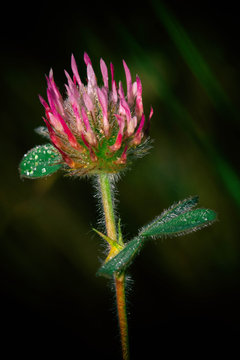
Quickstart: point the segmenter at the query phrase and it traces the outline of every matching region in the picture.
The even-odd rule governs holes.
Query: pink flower
[[[136,81],[132,82],[131,74],[127,64],[123,61],[126,78],[127,90],[125,95],[121,81],[118,87],[114,78],[114,67],[110,63],[111,81],[110,85],[108,69],[103,59],[100,60],[100,68],[103,80],[103,84],[99,86],[89,57],[85,52],[84,59],[87,70],[87,85],[82,84],[73,54],[71,59],[72,77],[65,71],[67,82],[65,86],[67,95],[64,100],[55,83],[52,69],[47,78],[47,102],[39,95],[40,100],[45,109],[46,118],[44,118],[49,134],[52,143],[61,155],[65,164],[65,170],[74,175],[95,174],[101,172],[116,173],[125,168],[128,162],[134,154],[139,156],[143,154],[143,146],[146,142],[146,129],[150,126],[146,124],[142,100],[142,86],[140,78],[136,76]],[[151,107],[148,124],[154,112]]]

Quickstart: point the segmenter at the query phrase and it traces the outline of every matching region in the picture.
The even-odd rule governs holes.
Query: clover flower
[[[126,76],[127,92],[125,96],[121,80],[117,86],[114,76],[114,66],[110,63],[111,81],[110,87],[108,69],[103,59],[100,60],[100,67],[103,81],[103,85],[99,86],[89,57],[85,52],[84,59],[87,69],[87,86],[81,81],[74,56],[71,57],[71,66],[73,74],[73,78],[65,71],[67,81],[66,88],[67,98],[63,98],[54,80],[52,68],[47,79],[47,102],[39,95],[40,100],[45,109],[45,121],[51,142],[60,154],[64,167],[69,175],[89,175],[103,172],[108,173],[116,173],[125,168],[132,155],[139,156],[145,154],[147,139],[146,135],[153,112],[151,107],[149,118],[145,121],[142,99],[142,86],[140,78],[136,75],[136,81],[132,82],[130,70],[123,59],[123,64]]]

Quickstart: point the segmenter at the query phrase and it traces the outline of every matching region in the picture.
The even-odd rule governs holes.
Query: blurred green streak
[[[226,113],[231,115],[233,120],[237,119],[238,115],[226,93],[225,92],[207,64],[199,51],[190,39],[187,33],[175,18],[166,8],[163,3],[153,0],[152,3],[161,22],[163,24],[172,40],[191,70],[203,87],[218,111],[225,110]],[[228,191],[233,197],[238,205],[240,207],[240,180],[234,171],[228,163],[210,143],[205,141],[205,146],[209,155],[210,155]]]
[[[181,54],[183,58],[191,70],[203,87],[212,101],[216,109],[220,110],[223,104],[228,107],[228,111],[232,112],[233,105],[216,77],[214,75],[206,62],[203,57],[186,32],[173,15],[167,9],[162,3],[158,1],[152,0],[153,5],[155,10],[156,10],[156,14],[163,25],[166,29],[170,37]]]
[[[134,60],[137,63],[151,76],[154,87],[159,97],[163,98],[172,113],[172,117],[173,121],[178,121],[183,128],[202,149],[206,154],[216,172],[220,177],[225,187],[238,206],[240,207],[240,181],[235,171],[214,144],[214,139],[212,139],[201,130],[189,112],[175,96],[172,92],[156,65],[152,59],[141,46],[127,29],[119,22],[117,29],[124,42],[128,42],[129,48],[132,49]],[[225,104],[225,108],[232,109],[230,102],[227,96],[221,88],[219,83],[210,70],[197,49],[193,45],[188,38],[186,34],[180,26],[176,27],[174,22],[165,8],[158,3],[159,6],[158,11],[165,9],[161,15],[161,20],[165,26],[167,23],[177,47],[184,56],[185,61],[187,62],[212,99],[215,105],[219,104],[219,106]],[[166,18],[162,20],[164,13]]]

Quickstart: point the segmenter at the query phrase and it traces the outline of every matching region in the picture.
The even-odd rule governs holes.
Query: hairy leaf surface
[[[146,240],[147,241],[153,238],[160,238],[168,236],[172,236],[183,235],[200,229],[213,223],[216,219],[217,215],[213,210],[207,209],[191,209],[196,206],[198,202],[198,197],[195,196],[179,202],[163,212],[161,215],[156,218],[149,224],[141,229],[138,236],[127,243],[123,250],[122,250],[114,257],[106,263],[98,270],[97,275],[101,275],[110,278],[116,273],[124,272],[129,267],[133,260],[140,250]]]

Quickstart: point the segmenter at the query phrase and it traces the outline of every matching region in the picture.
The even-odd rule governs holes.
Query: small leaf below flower
[[[29,152],[25,154],[20,164],[19,169],[21,177],[30,178],[34,179],[44,177],[49,175],[59,170],[62,166],[62,158],[60,154],[53,145],[49,144],[44,144],[46,145],[37,146],[29,151]]]

